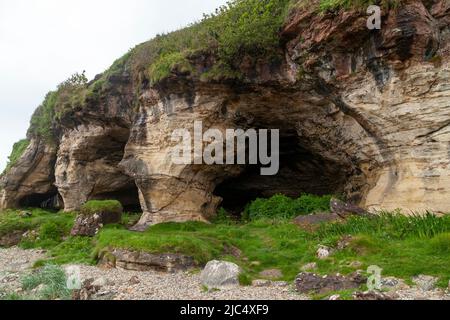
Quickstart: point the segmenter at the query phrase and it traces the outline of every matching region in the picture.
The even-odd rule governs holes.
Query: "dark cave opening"
[[[299,197],[302,193],[306,193],[318,195],[335,194],[342,192],[345,184],[347,174],[346,170],[337,164],[309,151],[301,145],[297,135],[292,133],[280,135],[280,169],[277,175],[271,176],[262,176],[260,173],[260,165],[248,165],[242,173],[236,177],[229,178],[216,186],[214,194],[223,199],[221,206],[228,212],[234,215],[240,215],[247,204],[258,198],[269,198],[277,194],[282,194],[294,198]]]
[[[125,148],[130,136],[130,129],[126,127],[113,127],[108,130],[102,135],[95,137],[88,144],[94,148],[92,151],[93,160],[101,160],[105,173],[98,172],[96,185],[88,200],[117,200],[123,205],[124,212],[133,213],[142,213],[139,197],[139,191],[133,179],[125,174],[119,167],[125,153]]]
[[[36,193],[25,196],[19,200],[18,206],[25,208],[41,208],[51,210],[59,210],[64,208],[62,197],[60,196],[58,192],[55,187],[55,189],[49,192],[40,194]]]
[[[142,211],[140,203],[139,196],[138,188],[133,184],[124,187],[118,190],[101,194],[96,195],[91,198],[91,200],[116,200],[120,202],[123,206],[124,212],[133,213],[141,213]]]

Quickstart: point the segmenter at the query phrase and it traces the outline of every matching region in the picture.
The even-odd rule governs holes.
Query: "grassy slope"
[[[213,259],[224,259],[238,263],[245,271],[247,278],[253,279],[258,278],[258,273],[266,269],[277,268],[283,272],[283,280],[293,280],[304,264],[317,261],[320,274],[336,272],[346,274],[356,270],[349,264],[355,260],[363,263],[362,270],[371,265],[377,265],[383,268],[383,275],[408,279],[421,273],[440,277],[439,286],[446,286],[450,278],[450,216],[439,218],[431,216],[420,218],[409,218],[386,215],[375,219],[355,218],[342,225],[324,225],[317,233],[309,233],[300,229],[286,219],[261,219],[245,223],[238,223],[223,219],[213,224],[208,224],[193,222],[179,224],[171,223],[155,226],[143,233],[127,231],[124,225],[115,225],[106,227],[93,239],[67,236],[74,217],[72,214],[62,214],[46,213],[41,210],[34,210],[32,218],[18,218],[17,213],[10,211],[0,216],[0,234],[17,229],[23,230],[33,228],[38,230],[39,239],[31,241],[22,241],[21,248],[46,248],[49,252],[49,260],[39,262],[38,266],[50,262],[59,264],[72,263],[95,263],[95,255],[102,250],[114,248],[124,248],[155,253],[179,253],[193,256],[201,264]],[[326,260],[319,260],[314,256],[319,244],[333,246],[345,235],[352,235],[354,239],[348,248],[337,252]],[[136,220],[137,216],[125,215],[123,224],[129,224]],[[242,252],[241,256],[230,255],[230,248],[237,248]]]

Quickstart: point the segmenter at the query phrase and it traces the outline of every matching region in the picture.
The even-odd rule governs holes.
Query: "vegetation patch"
[[[264,218],[276,218],[287,219],[296,217],[300,215],[305,215],[317,212],[329,212],[330,206],[331,196],[317,196],[308,194],[304,194],[295,200],[284,195],[276,195],[268,199],[258,199],[252,202],[246,209],[244,214],[251,220],[254,220]]]
[[[0,213],[0,237],[18,231],[22,232],[35,230],[36,231],[42,230],[43,234],[39,237],[45,240],[49,240],[50,238],[55,239],[55,234],[59,231],[53,232],[55,229],[60,230],[65,234],[69,232],[73,224],[75,215],[70,213],[56,213],[38,209],[26,210],[31,213],[31,216],[22,216],[21,211],[13,210],[7,210]],[[32,241],[35,242],[36,238]]]
[[[380,5],[386,8],[394,8],[400,5],[402,0],[321,0],[319,7],[321,11],[341,9],[361,8],[366,9],[370,5]]]
[[[32,274],[25,276],[22,280],[22,286],[25,291],[37,290],[35,294],[37,299],[46,300],[51,300],[60,299],[66,300],[71,299],[71,291],[67,287],[67,277],[64,270],[60,267],[55,265],[47,265],[42,268],[33,272]]]
[[[101,213],[110,214],[120,214],[123,212],[123,208],[120,202],[116,200],[91,200],[84,204],[81,208],[80,212],[87,215],[92,214],[103,214]]]
[[[31,118],[29,132],[35,136],[40,137],[49,143],[54,143],[53,121],[61,118],[63,114],[69,110],[82,107],[85,97],[87,83],[87,79],[83,71],[83,74],[76,73],[60,84],[58,86],[56,91],[52,91],[47,94],[43,102],[36,110]]]
[[[211,224],[196,222],[162,224],[150,227],[146,232],[131,232],[126,227],[137,216],[125,215],[120,224],[106,226],[93,238],[68,237],[70,227],[74,219],[74,214],[62,214],[46,213],[41,210],[32,210],[32,217],[23,218],[16,212],[9,211],[0,215],[0,232],[30,228],[37,231],[39,239],[35,241],[23,241],[21,246],[25,248],[40,247],[47,249],[48,259],[37,262],[36,267],[44,266],[49,263],[60,265],[74,263],[95,264],[102,254],[116,248],[155,253],[176,253],[191,256],[202,265],[215,258],[236,263],[244,270],[240,280],[243,285],[250,284],[252,280],[259,278],[262,271],[270,269],[279,269],[283,275],[282,280],[293,281],[304,265],[314,262],[317,264],[317,273],[322,275],[340,273],[344,275],[375,265],[383,269],[382,275],[398,277],[408,281],[414,276],[424,274],[439,277],[439,287],[447,287],[450,276],[448,265],[450,258],[450,215],[440,217],[430,214],[419,216],[404,216],[394,212],[371,217],[354,217],[345,222],[338,224],[328,223],[318,228],[317,232],[307,232],[293,224],[291,218],[284,218],[275,213],[259,217],[255,216],[249,221],[240,221],[229,217],[223,209],[218,218]],[[321,205],[308,205],[318,200],[311,201],[311,196],[304,196],[301,207],[304,212],[312,212],[322,209]],[[333,252],[327,259],[318,259],[316,254],[320,244],[334,248]],[[339,246],[345,238],[348,245]],[[273,210],[279,210],[276,201]]]
[[[17,162],[22,156],[28,147],[30,143],[30,141],[26,139],[24,139],[15,143],[13,146],[12,152],[8,158],[8,162],[3,174],[9,171]]]

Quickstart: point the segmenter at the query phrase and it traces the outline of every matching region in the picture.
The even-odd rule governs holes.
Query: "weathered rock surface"
[[[366,283],[367,279],[357,273],[347,277],[339,275],[334,275],[322,276],[311,273],[303,272],[298,275],[295,281],[297,291],[301,293],[312,294],[325,294],[329,292],[336,291],[359,288],[362,284]]]
[[[367,214],[367,212],[363,209],[355,205],[348,203],[346,203],[337,199],[332,199],[330,203],[330,206],[332,213],[338,216],[343,219],[353,215],[362,216],[368,215]]]
[[[415,283],[419,289],[423,290],[424,291],[430,291],[434,289],[435,289],[438,278],[432,276],[424,275],[418,275],[412,279],[413,283]]]
[[[144,252],[131,251],[120,249],[116,249],[111,252],[113,256],[114,267],[127,270],[142,271],[159,271],[172,273],[174,272],[185,271],[196,267],[197,265],[192,257],[175,254],[152,254]],[[111,259],[107,256],[103,257],[108,261],[103,261],[103,263],[110,263]]]
[[[91,237],[95,236],[102,227],[108,224],[120,223],[122,215],[120,212],[111,213],[113,212],[98,212],[100,213],[88,214],[82,213],[77,216],[73,227],[71,231],[71,236],[87,236]]]
[[[318,228],[321,224],[325,223],[336,222],[340,222],[344,221],[339,215],[330,213],[316,213],[318,214],[304,215],[300,216],[294,219],[294,223],[303,229],[309,231],[313,231]]]
[[[0,236],[0,247],[5,247],[7,248],[12,247],[18,245],[21,241],[23,236],[23,232],[21,231],[15,231],[11,233],[10,233]]]
[[[201,274],[201,281],[203,285],[210,289],[227,289],[231,287],[239,286],[239,277],[241,270],[239,266],[233,263],[222,261],[210,261],[203,270]]]
[[[276,65],[263,62],[240,65],[245,78],[241,81],[203,81],[193,76],[179,75],[170,77],[153,86],[147,81],[135,82],[144,76],[125,69],[113,78],[105,98],[63,118],[58,129],[57,147],[48,145],[34,136],[24,156],[1,181],[1,208],[16,207],[25,204],[37,204],[61,197],[66,210],[78,209],[86,200],[114,198],[133,206],[140,205],[144,213],[135,230],[143,230],[153,224],[167,221],[206,220],[214,214],[219,204],[235,206],[258,197],[281,193],[297,196],[300,192],[345,194],[350,201],[366,210],[381,209],[429,210],[444,213],[450,211],[447,191],[450,186],[449,142],[450,138],[450,13],[448,0],[425,1],[412,0],[404,2],[397,10],[383,10],[382,28],[378,31],[367,31],[365,13],[358,11],[328,12],[319,16],[312,8],[299,7],[293,10],[280,36],[285,59]],[[263,177],[244,166],[176,165],[170,160],[176,143],[170,139],[174,129],[187,129],[192,133],[195,120],[203,121],[204,128],[216,128],[222,132],[229,128],[279,128],[281,137],[281,165],[279,175],[272,177]],[[210,67],[207,62],[215,57],[205,57],[191,62],[206,71]]]

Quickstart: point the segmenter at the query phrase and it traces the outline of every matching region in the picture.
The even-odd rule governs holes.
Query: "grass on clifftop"
[[[26,139],[24,139],[15,143],[13,146],[12,152],[8,158],[8,162],[3,174],[7,172],[14,166],[24,153],[25,151],[28,147],[30,143],[30,141]]]
[[[54,129],[64,116],[73,110],[79,110],[89,105],[98,104],[117,83],[113,80],[125,74],[131,76],[136,88],[142,88],[147,83],[154,85],[172,75],[194,75],[203,81],[229,79],[242,80],[241,65],[245,57],[246,64],[262,61],[269,63],[282,61],[283,57],[280,41],[280,32],[291,10],[303,7],[311,8],[320,14],[328,10],[347,9],[355,7],[366,7],[370,4],[377,3],[387,6],[397,6],[402,0],[389,1],[353,0],[322,0],[318,1],[302,0],[231,0],[211,14],[205,14],[203,19],[185,28],[167,34],[159,35],[152,39],[135,47],[122,57],[116,60],[109,69],[89,84],[84,74],[77,73],[59,85],[55,91],[49,92],[42,104],[38,107],[31,119],[29,132],[34,136],[39,136],[49,142],[54,141]],[[196,69],[191,64],[200,54],[211,58],[205,66]],[[137,89],[136,98],[140,95]]]

